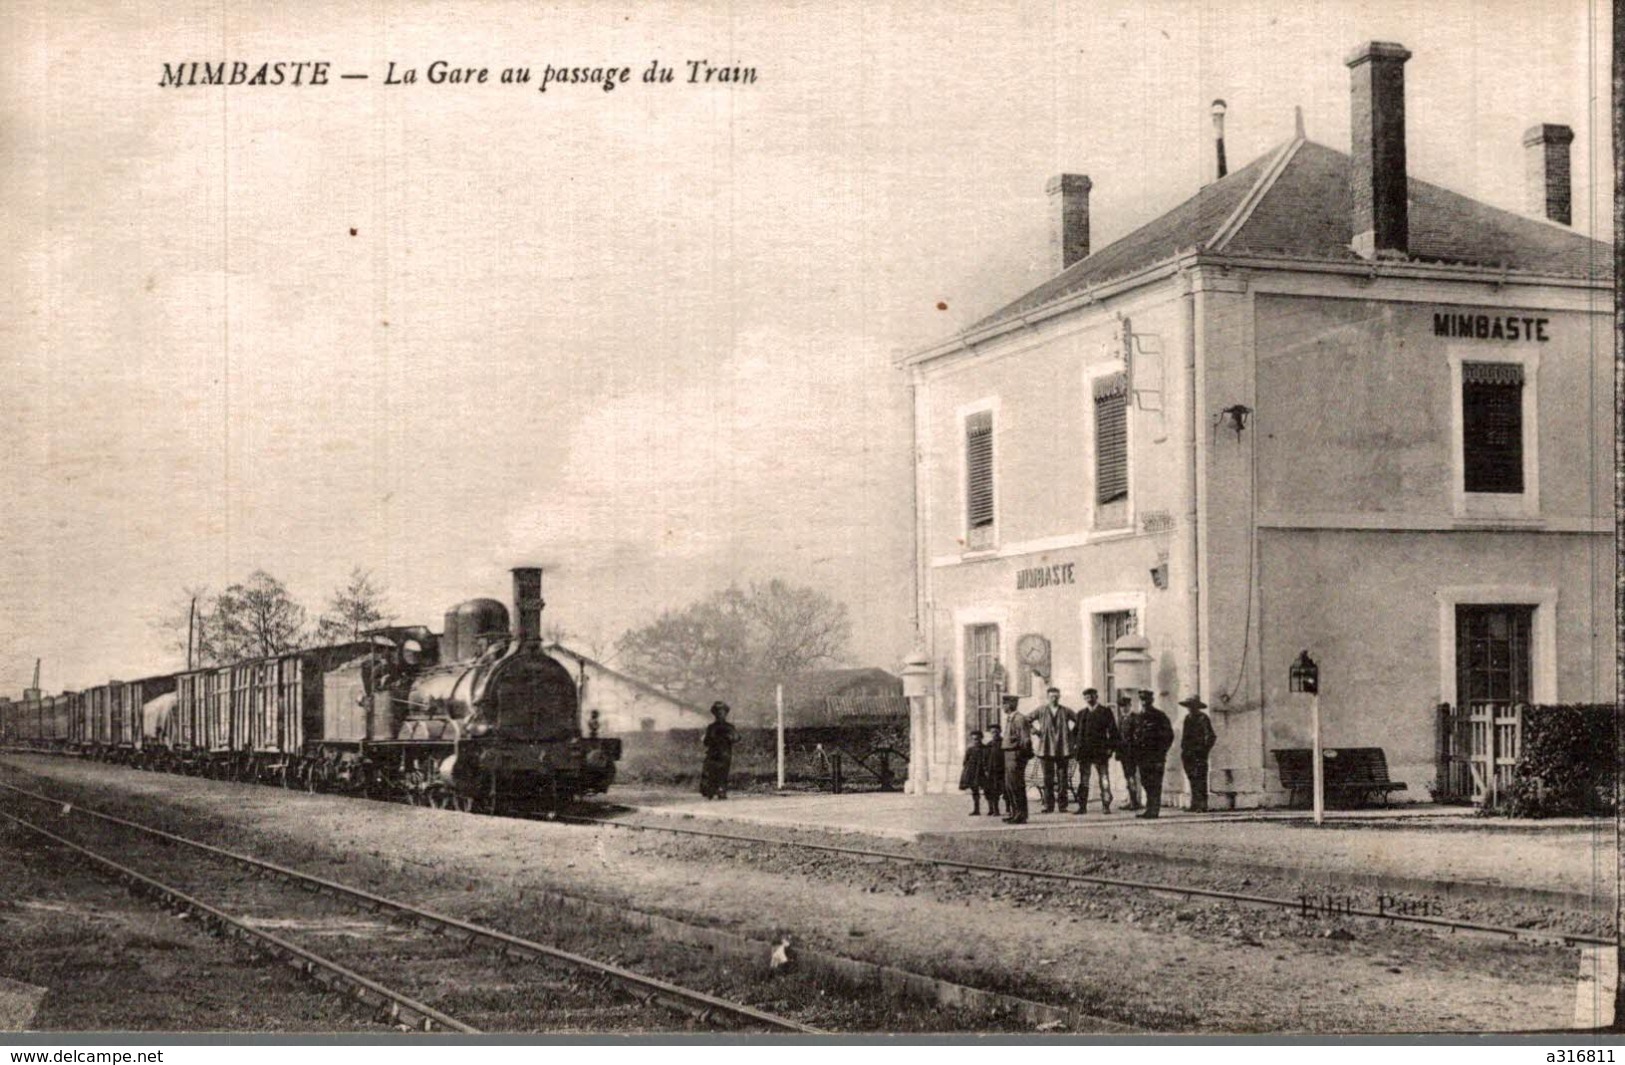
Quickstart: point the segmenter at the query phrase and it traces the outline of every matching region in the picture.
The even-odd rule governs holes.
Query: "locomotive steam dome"
[[[487,598],[477,598],[460,603],[444,614],[445,630],[442,640],[442,661],[449,662],[462,661],[475,657],[481,649],[484,637],[509,633],[510,616],[507,607],[499,601]]]

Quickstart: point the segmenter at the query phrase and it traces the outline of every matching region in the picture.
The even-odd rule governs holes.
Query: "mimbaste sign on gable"
[[[1433,316],[1434,332],[1436,336],[1490,340],[1530,340],[1545,342],[1550,339],[1546,331],[1550,319],[1512,315],[1494,315],[1435,312]]]
[[[1060,585],[1070,585],[1075,583],[1074,575],[1075,563],[1064,563],[1019,570],[1016,575],[1016,590],[1027,590]]]

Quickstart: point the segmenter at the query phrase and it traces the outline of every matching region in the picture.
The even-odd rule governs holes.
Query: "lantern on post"
[[[1121,637],[1117,642],[1112,657],[1113,678],[1116,689],[1150,690],[1152,686],[1152,667],[1154,660],[1149,653],[1149,640],[1141,634],[1132,634]]]
[[[902,670],[905,699],[922,699],[929,693],[931,670],[930,660],[923,648],[916,648],[905,661]]]
[[[1319,702],[1319,672],[1317,664],[1304,649],[1289,668],[1289,689],[1294,693],[1308,694],[1311,698],[1311,719],[1313,786],[1313,815],[1316,826],[1323,823],[1324,807],[1324,773]]]
[[[930,770],[927,754],[929,750],[927,735],[931,725],[925,716],[926,701],[931,689],[932,675],[931,659],[923,647],[916,647],[905,661],[902,671],[905,698],[909,706],[910,719],[909,736],[909,773],[907,787],[911,793],[919,793],[923,790],[926,777]]]

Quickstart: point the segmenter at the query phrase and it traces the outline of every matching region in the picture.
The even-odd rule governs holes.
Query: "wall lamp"
[[[1226,426],[1235,432],[1238,440],[1246,427],[1249,416],[1253,413],[1252,409],[1244,405],[1236,404],[1221,410],[1216,420],[1216,428],[1220,425]]]

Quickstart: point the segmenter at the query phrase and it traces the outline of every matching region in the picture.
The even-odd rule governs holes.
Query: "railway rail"
[[[0,789],[77,814],[203,853],[361,907],[374,913],[387,913],[405,921],[496,950],[501,956],[553,961],[602,976],[647,1003],[673,1009],[710,1024],[722,1017],[772,1030],[808,1034],[826,1034],[821,1029],[744,1004],[685,987],[618,966],[402,902],[257,858],[228,850],[10,784],[0,782]],[[91,857],[120,876],[204,915],[207,920],[255,942],[266,941],[269,949],[304,961],[305,954],[321,972],[329,971],[317,957],[260,929],[253,929],[212,908],[27,821],[0,811],[2,815]],[[474,1031],[451,1018],[431,1018],[432,1023],[445,1025],[448,1030]],[[403,999],[400,1007],[415,1016],[424,1016],[416,1004]],[[365,994],[385,994],[388,990],[376,985]],[[361,982],[367,978],[348,974]]]
[[[561,815],[559,819],[569,823],[690,836],[738,843],[773,846],[830,853],[867,860],[882,859],[904,864],[1135,890],[1167,898],[1219,901],[1254,907],[1305,911],[1303,900],[1233,892],[1211,888],[997,864],[822,843],[781,839],[670,825],[656,825],[574,815]],[[1507,927],[1426,915],[1388,912],[1350,906],[1337,911],[1338,916],[1366,918],[1393,924],[1421,926],[1441,931],[1514,941],[1569,946],[1615,946],[1613,938],[1538,929]]]
[[[340,989],[367,1005],[375,1007],[392,1022],[409,1024],[426,1032],[440,1030],[478,1035],[479,1029],[356,972],[336,962],[239,919],[188,894],[21,817],[0,810],[1,817],[39,835],[97,865],[131,887],[199,919],[216,932],[242,940],[260,952],[298,969],[305,976],[334,989]]]

